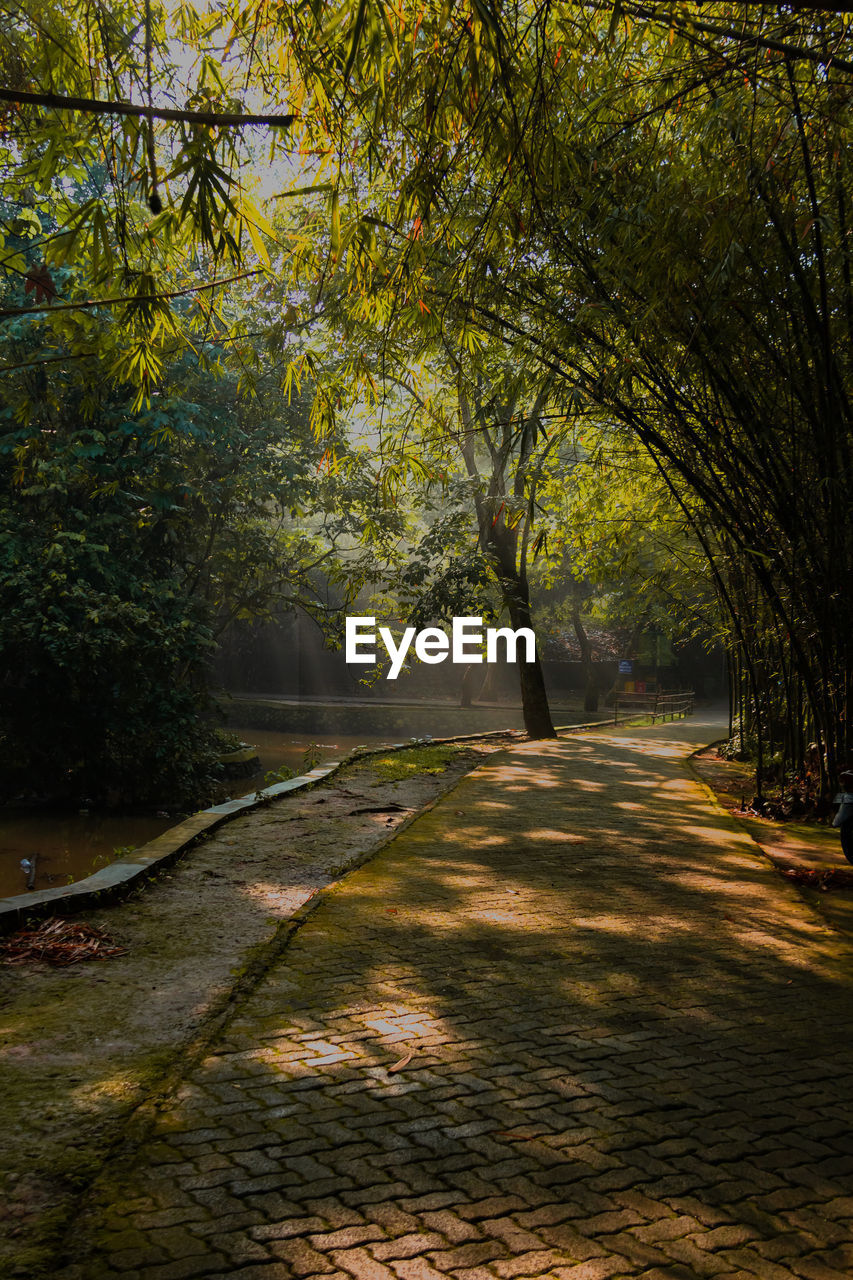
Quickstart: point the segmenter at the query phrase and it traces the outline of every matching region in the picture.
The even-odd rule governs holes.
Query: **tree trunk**
[[[572,623],[581,653],[581,659],[584,682],[584,711],[588,713],[594,713],[598,711],[599,705],[599,694],[596,682],[592,659],[592,650],[581,619],[579,602],[577,592],[573,589]]]
[[[463,708],[471,708],[473,701],[474,689],[479,673],[479,669],[472,664],[466,667],[462,679],[460,705]]]
[[[525,729],[532,739],[557,738],[552,720],[540,662],[537,654],[533,663],[519,662],[519,672]]]
[[[504,504],[496,512],[480,488],[480,475],[475,458],[473,438],[474,420],[467,398],[460,389],[459,406],[465,431],[459,442],[468,475],[475,483],[474,494],[481,548],[488,549],[493,558],[504,601],[508,609],[513,629],[524,627],[532,628],[529,592],[526,574],[528,523],[520,547],[517,527],[508,527],[501,517]],[[556,738],[537,647],[533,662],[518,659],[519,679],[525,729],[532,739]],[[496,480],[503,478],[507,454],[501,459],[493,445],[489,443],[494,470],[489,488],[492,498],[500,490]],[[525,492],[522,473],[517,471],[513,487],[517,498]],[[529,421],[539,412],[547,390],[542,388]],[[506,424],[512,418],[513,407],[509,405],[503,415]],[[482,420],[482,406],[478,405],[478,417]],[[525,463],[526,455],[521,455],[520,464]],[[488,440],[488,434],[483,432],[483,438]],[[520,648],[526,655],[526,646]]]
[[[525,730],[532,739],[557,738],[553,724],[541,665],[537,649],[532,663],[522,660],[521,654],[525,651],[524,646],[519,646],[518,663],[520,687]],[[517,598],[507,600],[512,627],[516,630],[520,627],[531,627],[531,614],[529,600]],[[515,582],[516,590],[522,595],[522,584]]]

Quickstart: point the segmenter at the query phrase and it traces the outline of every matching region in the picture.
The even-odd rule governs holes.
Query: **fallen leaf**
[[[103,959],[125,954],[127,949],[119,945],[102,930],[81,922],[71,921],[59,918],[47,921],[35,929],[22,928],[0,943],[0,956],[7,964],[22,964],[32,960],[45,961],[53,965],[64,966],[91,959]]]
[[[388,1075],[402,1070],[413,1060],[414,1055],[411,1053],[400,1059],[388,1068]]]

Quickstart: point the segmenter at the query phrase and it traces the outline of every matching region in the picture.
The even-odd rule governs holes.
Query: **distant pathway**
[[[75,1231],[76,1263],[62,1275],[97,1280],[169,1280],[197,1276],[342,1280],[466,1280],[753,1277],[763,1280],[840,1280],[853,1274],[853,955],[755,854],[749,839],[713,807],[681,763],[692,747],[715,737],[713,726],[692,722],[571,737],[557,744],[529,744],[494,756],[362,869],[345,879],[310,918],[212,1055],[191,1075],[123,1180],[109,1170],[97,1205]]]

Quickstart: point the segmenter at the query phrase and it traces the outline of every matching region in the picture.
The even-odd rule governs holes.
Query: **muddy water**
[[[35,861],[35,889],[55,887],[79,880],[162,833],[179,820],[179,814],[122,816],[103,813],[0,809],[0,898],[27,892],[28,870],[21,867],[22,860]],[[303,771],[305,751],[314,744],[320,761],[338,758],[356,745],[386,742],[389,738],[327,734],[290,736],[273,731],[235,728],[247,743],[257,746],[261,767],[257,775],[228,782],[223,789],[221,800],[247,794],[264,785],[264,774],[286,766],[298,773]]]

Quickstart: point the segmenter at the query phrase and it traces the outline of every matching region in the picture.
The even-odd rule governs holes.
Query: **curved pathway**
[[[231,1025],[225,1038],[163,1109],[155,1132],[124,1171],[111,1168],[73,1240],[77,1258],[62,1275],[98,1280],[173,1280],[195,1276],[345,1280],[468,1280],[746,1277],[839,1280],[853,1273],[853,1146],[851,1142],[853,954],[758,856],[750,840],[716,808],[682,763],[692,748],[717,736],[713,725],[690,722],[528,744],[493,756],[375,858],[329,893]]]

